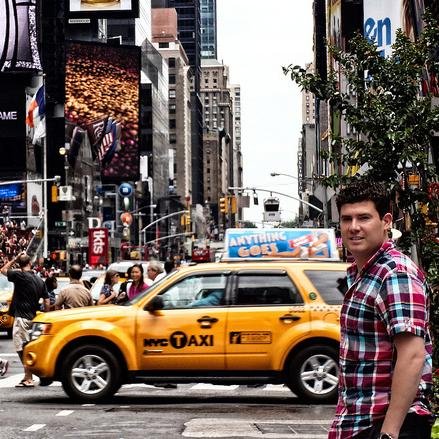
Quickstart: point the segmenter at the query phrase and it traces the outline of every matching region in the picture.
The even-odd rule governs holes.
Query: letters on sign
[[[108,228],[89,228],[89,265],[97,265],[101,264],[106,265],[108,264]]]

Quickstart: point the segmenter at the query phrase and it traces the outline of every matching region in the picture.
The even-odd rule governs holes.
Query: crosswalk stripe
[[[23,431],[27,431],[32,432],[36,431],[44,427],[45,427],[46,424],[34,424],[29,427],[23,430]]]

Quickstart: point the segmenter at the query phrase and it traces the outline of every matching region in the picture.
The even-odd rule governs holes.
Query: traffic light
[[[236,214],[237,212],[237,197],[232,195],[233,196],[229,196],[230,204],[230,210],[232,214]]]
[[[56,185],[52,185],[51,188],[51,202],[54,203],[58,202],[58,186]]]
[[[224,214],[228,213],[228,199],[224,197],[221,197],[219,201],[220,212]]]

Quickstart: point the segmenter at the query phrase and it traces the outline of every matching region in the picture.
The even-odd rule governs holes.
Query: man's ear
[[[387,231],[388,231],[391,229],[393,218],[392,214],[389,212],[383,216],[382,221],[384,222],[384,226]]]

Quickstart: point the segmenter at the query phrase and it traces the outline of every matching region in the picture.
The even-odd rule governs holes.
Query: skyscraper
[[[201,58],[217,59],[217,17],[216,0],[201,0]]]

